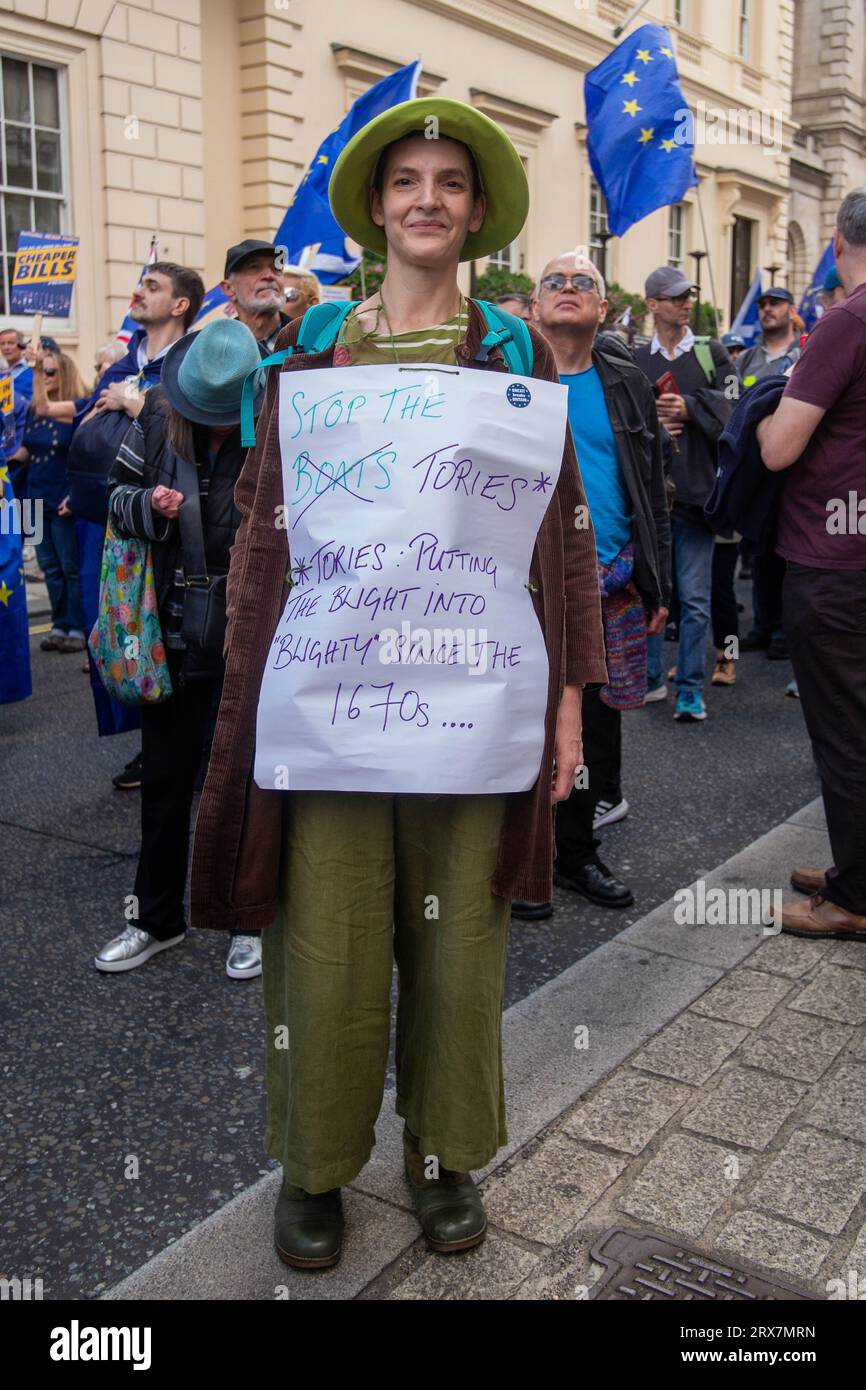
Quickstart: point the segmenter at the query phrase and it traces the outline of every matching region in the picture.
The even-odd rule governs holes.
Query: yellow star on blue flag
[[[697,183],[693,157],[693,124],[680,84],[669,32],[661,25],[647,23],[625,38],[585,79],[585,104],[588,129],[587,148],[592,169],[606,199],[609,230],[619,237],[636,222],[662,206],[680,202],[686,190]],[[634,80],[641,83],[641,101],[623,100],[621,89],[624,82],[633,90]],[[639,111],[642,117],[636,137],[634,121]]]

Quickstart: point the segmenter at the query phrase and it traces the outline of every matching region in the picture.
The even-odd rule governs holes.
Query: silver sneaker
[[[623,797],[616,804],[606,800],[600,800],[596,805],[593,824],[593,830],[621,821],[627,816],[629,809],[629,802]]]
[[[154,954],[180,943],[184,940],[184,934],[165,940],[159,940],[145,930],[130,924],[104,946],[94,959],[94,964],[97,969],[104,972],[118,972],[131,970],[145,963]]]
[[[232,938],[226,962],[226,974],[231,979],[250,979],[260,976],[262,972],[261,957],[261,936],[239,934]]]

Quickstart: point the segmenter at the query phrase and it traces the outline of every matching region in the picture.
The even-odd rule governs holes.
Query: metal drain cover
[[[731,1301],[821,1301],[817,1297],[782,1280],[773,1280],[743,1261],[733,1265],[648,1232],[614,1228],[603,1234],[591,1250],[592,1258],[606,1267],[606,1272],[589,1294],[590,1299],[630,1300]]]

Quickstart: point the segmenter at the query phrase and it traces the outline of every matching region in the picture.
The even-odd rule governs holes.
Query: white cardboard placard
[[[276,520],[288,533],[293,583],[267,658],[258,703],[255,781],[261,788],[458,794],[526,791],[537,777],[543,747],[548,678],[546,649],[527,583],[536,535],[557,483],[565,434],[567,390],[559,384],[475,369],[398,365],[313,370],[282,375],[279,402],[284,504]]]

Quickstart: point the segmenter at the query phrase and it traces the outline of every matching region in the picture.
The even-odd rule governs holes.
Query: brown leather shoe
[[[860,939],[866,941],[866,915],[855,915],[824,898],[820,893],[816,893],[806,901],[784,905],[781,914],[781,931],[802,937]]]
[[[711,684],[718,685],[732,686],[736,681],[736,669],[734,660],[719,655],[716,660],[715,667],[711,679]]]
[[[810,895],[822,892],[825,885],[825,870],[811,866],[797,866],[791,870],[790,880],[791,886],[798,891]]]

